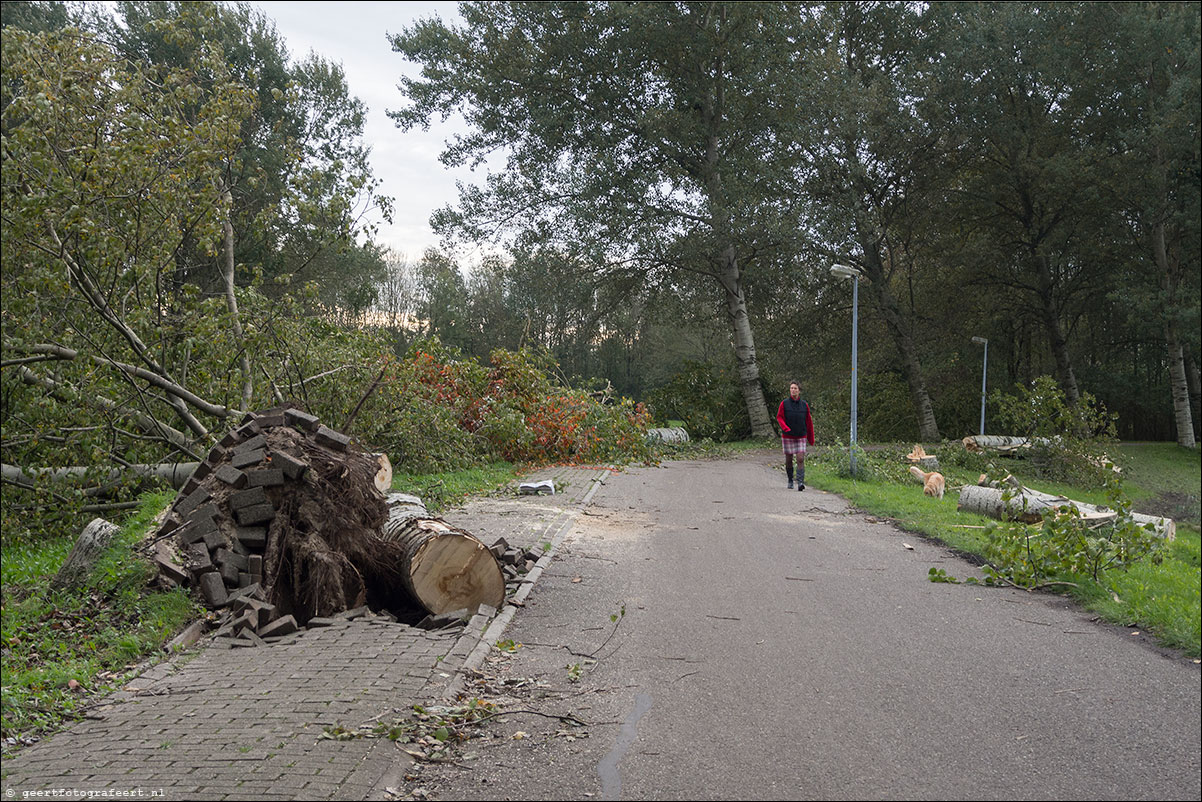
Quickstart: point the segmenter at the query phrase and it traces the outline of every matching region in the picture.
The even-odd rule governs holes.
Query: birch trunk
[[[1152,241],[1155,260],[1160,274],[1160,283],[1165,297],[1164,328],[1178,445],[1191,450],[1196,443],[1190,400],[1190,394],[1185,364],[1184,353],[1174,318],[1176,286],[1174,265],[1170,263],[1170,259],[1166,242],[1164,221],[1159,221],[1153,226]]]
[[[747,311],[735,249],[732,244],[724,251],[722,282],[725,291],[728,314],[731,322],[735,350],[738,381],[749,416],[753,437],[771,437],[774,432],[761,384],[752,329]]]
[[[1183,346],[1183,352],[1187,383],[1193,417],[1195,437],[1202,428],[1202,383],[1200,379],[1198,366],[1190,353]]]
[[[1016,520],[1028,523],[1036,523],[1042,520],[1042,514],[1045,510],[1068,506],[1076,508],[1084,517],[1103,523],[1116,517],[1114,513],[1089,504],[1033,490],[1025,487],[1013,488],[1000,488],[966,485],[961,491],[957,509],[982,515],[999,520]],[[1158,535],[1170,541],[1175,539],[1175,523],[1172,519],[1135,513],[1131,513],[1131,517],[1139,526],[1151,524]],[[1003,499],[1004,492],[1010,492],[1013,496],[1007,500]]]
[[[222,222],[224,246],[223,258],[221,266],[224,289],[227,304],[231,317],[231,326],[240,349],[239,364],[243,376],[242,403],[243,409],[248,410],[252,409],[253,393],[253,378],[249,361],[245,347],[243,329],[241,325],[235,290],[234,232],[230,218],[232,211],[232,194],[227,190],[223,196],[226,205],[225,216]]]

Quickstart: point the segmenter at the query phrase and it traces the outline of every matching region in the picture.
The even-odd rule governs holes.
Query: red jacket
[[[808,403],[803,400],[794,401],[790,398],[786,398],[778,407],[777,421],[781,428],[782,436],[794,439],[805,439],[809,445],[814,445],[814,435],[812,419]]]

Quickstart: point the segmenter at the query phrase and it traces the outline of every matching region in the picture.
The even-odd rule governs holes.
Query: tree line
[[[501,155],[506,165],[434,217],[435,227],[452,240],[502,244],[518,272],[538,259],[567,263],[573,277],[625,294],[617,308],[674,328],[724,319],[730,366],[754,434],[771,433],[763,387],[796,375],[820,393],[840,381],[830,365],[846,358],[848,286],[829,274],[832,263],[850,264],[861,273],[866,414],[894,420],[878,433],[932,441],[972,431],[974,335],[992,344],[992,383],[1008,387],[1051,372],[1072,404],[1088,389],[1119,416],[1123,435],[1194,442],[1199,400],[1199,7],[1188,3],[531,3],[464,3],[457,24],[427,18],[392,38],[393,48],[423,67],[420,77],[401,80],[405,104],[392,113],[402,130],[457,112],[470,126],[442,155],[451,165]],[[715,332],[702,323],[694,340]]]
[[[768,400],[798,378],[831,436],[847,420],[851,286],[829,270],[844,263],[860,271],[860,411],[864,438],[937,440],[976,431],[981,354],[971,337],[988,338],[991,389],[1052,373],[1071,402],[1091,393],[1118,415],[1122,436],[1193,441],[1199,408],[1199,6],[1187,3],[463,3],[460,22],[425,19],[391,38],[394,50],[423,67],[397,94],[397,137],[438,115],[461,114],[469,126],[442,157],[454,165],[500,154],[504,164],[431,221],[449,245],[409,261],[376,242],[365,211],[391,212],[370,167],[361,106],[338,65],[317,54],[295,59],[269,18],[243,4],[120,1],[114,7],[19,1],[3,6],[2,416],[6,482],[27,482],[13,467],[94,466],[194,459],[246,410],[294,399],[340,419],[378,382],[377,357],[432,335],[472,357],[530,345],[550,352],[566,380],[652,401],[662,418],[704,404],[720,436],[771,432]],[[468,267],[456,261],[456,244],[489,244],[494,255]]]

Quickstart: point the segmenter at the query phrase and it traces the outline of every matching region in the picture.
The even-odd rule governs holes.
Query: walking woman
[[[814,445],[814,433],[812,419],[808,403],[801,399],[800,384],[796,381],[792,381],[789,388],[789,397],[783,400],[778,408],[777,421],[780,426],[789,490],[794,487],[794,457],[797,457],[797,489],[802,492],[805,488],[805,456],[808,446]]]

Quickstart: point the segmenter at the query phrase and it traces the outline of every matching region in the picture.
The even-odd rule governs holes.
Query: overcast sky
[[[418,75],[418,68],[390,48],[387,37],[421,18],[436,16],[444,20],[458,20],[456,2],[251,2],[274,21],[294,60],[299,60],[312,51],[344,67],[350,94],[359,98],[369,108],[364,137],[371,148],[371,162],[375,176],[383,181],[379,192],[396,200],[392,225],[381,223],[376,240],[415,260],[426,248],[440,243],[428,224],[432,210],[457,201],[456,180],[472,181],[481,178],[467,169],[450,171],[437,160],[444,141],[453,130],[451,125],[432,124],[429,131],[402,132],[385,113],[402,105],[402,96],[397,87],[401,74]]]

